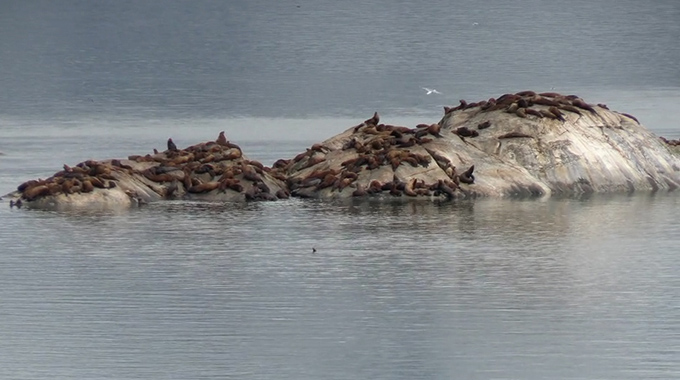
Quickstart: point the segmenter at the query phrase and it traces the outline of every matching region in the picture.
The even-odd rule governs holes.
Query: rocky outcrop
[[[561,193],[571,194],[596,192],[673,190],[680,185],[680,160],[662,141],[640,125],[632,115],[610,111],[605,104],[592,105],[575,96],[526,91],[472,103],[461,100],[459,106],[445,109],[445,116],[438,124],[417,126],[410,128],[380,124],[378,115],[353,128],[312,147],[284,167],[293,195],[318,198],[340,198],[378,194],[412,197],[431,196],[450,198],[485,196],[539,196]]]
[[[128,207],[161,200],[180,199],[218,201],[275,200],[289,197],[285,180],[269,173],[270,169],[244,156],[239,146],[227,141],[222,132],[216,142],[206,142],[178,150],[172,139],[168,139],[168,150],[142,156],[131,156],[126,159],[116,159],[100,161],[89,160],[72,167],[65,165],[63,170],[46,179],[31,180],[21,184],[13,195],[19,199],[23,205],[45,209],[90,209]]]
[[[639,124],[633,116],[609,110],[605,104],[592,105],[575,96],[525,91],[473,103],[462,101],[457,107],[445,108],[445,116],[437,124],[421,124],[413,128],[382,124],[378,114],[358,125],[311,147],[292,159],[281,159],[270,168],[246,158],[238,146],[228,141],[222,132],[217,140],[179,150],[170,139],[167,151],[144,156],[132,156],[125,160],[87,161],[59,172],[45,180],[29,181],[21,185],[15,195],[31,206],[43,208],[123,207],[165,199],[198,199],[214,201],[275,200],[292,196],[307,198],[333,199],[388,196],[403,198],[448,199],[472,197],[544,196],[555,194],[673,190],[680,186],[680,162],[675,141],[658,138]]]

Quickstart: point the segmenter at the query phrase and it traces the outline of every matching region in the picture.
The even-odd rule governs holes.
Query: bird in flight
[[[421,88],[427,92],[426,95],[435,94],[441,94],[440,92],[435,89],[425,88],[427,87],[423,87]]]

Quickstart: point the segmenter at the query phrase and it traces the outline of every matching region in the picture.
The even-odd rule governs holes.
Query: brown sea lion
[[[442,135],[440,133],[441,129],[441,125],[437,124],[431,124],[427,129],[428,133],[436,137],[442,137]]]
[[[192,186],[186,189],[190,193],[203,193],[211,191],[219,188],[220,184],[221,183],[217,182],[211,181],[212,182],[207,182]]]
[[[496,105],[501,105],[506,106],[520,99],[522,97],[514,94],[504,94],[496,100]]]
[[[480,106],[481,110],[486,111],[490,109],[492,107],[496,105],[496,99],[494,98],[490,98],[484,105]]]
[[[379,123],[380,119],[379,114],[375,111],[373,117],[364,121],[365,126],[366,125],[370,125],[377,126]]]
[[[414,190],[416,180],[417,179],[413,178],[412,179],[406,182],[403,191],[404,194],[408,196],[415,197],[418,195]]]
[[[40,182],[36,180],[29,180],[19,185],[17,188],[18,191],[21,192],[25,191],[27,188],[38,185]]]
[[[576,107],[583,109],[584,109],[593,113],[597,113],[596,112],[592,106],[581,99],[580,98],[576,98],[576,99],[571,100],[571,104]]]
[[[620,114],[629,118],[633,120],[638,124],[640,124],[638,120],[638,119],[631,115],[626,113],[620,113]]]
[[[434,190],[436,190],[446,195],[448,199],[451,199],[455,197],[455,193],[454,189],[447,185],[444,181],[440,179],[436,184]]]
[[[30,187],[25,190],[22,194],[22,198],[31,201],[38,197],[48,195],[50,194],[50,190],[48,186],[46,185],[39,185],[31,187]]]
[[[506,110],[507,113],[516,113],[517,109],[519,108],[517,103],[511,103]]]
[[[517,92],[515,95],[522,97],[532,97],[536,95],[537,94],[533,91],[520,91],[522,92]]]
[[[545,92],[537,94],[543,97],[548,97],[552,98],[561,97],[562,95],[558,93],[554,92]]]
[[[473,173],[474,169],[474,165],[472,165],[472,166],[458,176],[460,182],[468,184],[473,184],[475,179]]]
[[[530,115],[535,116],[541,118],[543,118],[543,116],[538,110],[530,108],[526,108],[525,111],[527,115]]]
[[[543,118],[557,119],[556,115],[549,111],[544,109],[540,109],[539,112],[545,117]]]
[[[176,145],[173,141],[172,138],[169,138],[167,142],[167,147],[168,151],[174,152],[178,151],[178,149]]]
[[[227,146],[228,142],[227,138],[226,140],[225,132],[223,131],[222,130],[219,134],[218,138],[216,139],[216,143],[222,146]]]
[[[564,115],[562,113],[557,107],[553,106],[549,107],[548,111],[554,115],[555,117],[556,118],[561,121],[565,121]]]
[[[479,132],[475,130],[472,130],[464,126],[457,128],[454,132],[454,133],[462,137],[475,137],[479,136]]]
[[[525,118],[527,117],[526,110],[526,108],[517,108],[516,112],[515,113],[518,117]]]
[[[92,192],[94,189],[94,187],[91,181],[89,180],[84,180],[82,183],[81,188],[81,192],[86,193]]]
[[[515,131],[511,132],[510,132],[497,137],[497,139],[517,138],[533,138],[533,136],[523,133]]]
[[[89,179],[93,186],[97,188],[104,189],[106,188],[106,186],[104,182],[100,179],[97,177],[92,177]]]
[[[491,122],[488,120],[478,124],[477,128],[480,130],[488,128],[491,126]]]

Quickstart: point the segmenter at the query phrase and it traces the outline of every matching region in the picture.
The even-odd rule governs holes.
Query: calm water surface
[[[167,202],[115,213],[58,213],[0,208],[0,379],[680,379],[680,234],[678,194],[639,194],[532,200],[483,200],[448,203],[324,202],[294,200],[246,205]],[[472,2],[300,1],[108,2],[68,1],[2,1],[0,12],[0,195],[9,192],[26,179],[49,176],[66,164],[162,150],[168,137],[185,146],[215,138],[221,129],[252,158],[270,164],[359,123],[378,109],[386,123],[410,126],[439,121],[442,106],[528,89],[579,94],[589,101],[635,115],[656,134],[680,138],[677,105],[680,100],[680,5],[675,1],[573,1],[568,5],[527,0]],[[426,96],[421,87],[435,87],[443,94]]]

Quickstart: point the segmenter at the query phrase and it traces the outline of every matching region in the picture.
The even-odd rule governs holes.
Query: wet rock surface
[[[85,161],[73,167],[66,166],[49,178],[29,181],[20,185],[16,193],[10,194],[12,203],[40,208],[90,208],[127,207],[165,199],[180,199],[218,201],[272,201],[293,196],[305,198],[336,199],[371,197],[400,197],[404,199],[450,199],[475,197],[544,196],[555,194],[673,190],[680,186],[679,141],[657,137],[647,130],[631,115],[613,111],[603,104],[591,104],[576,96],[524,91],[471,103],[461,100],[457,107],[445,107],[445,116],[437,124],[422,124],[412,127],[382,124],[378,112],[362,123],[311,147],[293,158],[277,160],[271,168],[245,157],[239,146],[228,141],[222,131],[217,140],[179,149],[170,138],[167,151],[140,156],[100,161]]]

